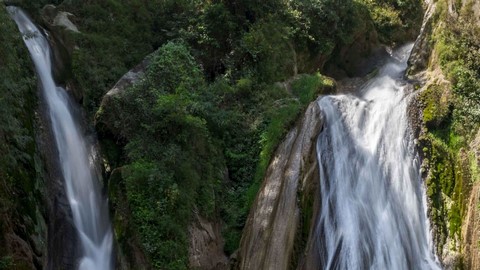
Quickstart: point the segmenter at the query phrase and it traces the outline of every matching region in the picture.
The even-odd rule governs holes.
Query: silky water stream
[[[112,256],[113,248],[111,228],[106,201],[100,193],[100,184],[95,169],[91,143],[87,140],[79,125],[80,120],[74,111],[78,110],[78,105],[68,94],[64,89],[55,83],[52,70],[52,55],[50,46],[45,36],[26,14],[22,9],[11,6],[7,9],[15,21],[22,35],[35,66],[36,72],[47,108],[55,140],[59,163],[65,184],[66,193],[72,212],[74,224],[77,229],[80,247],[76,247],[82,254],[78,264],[78,270],[109,270],[113,268]]]
[[[407,85],[403,78],[412,45],[407,45],[394,52],[391,58],[379,71],[377,75],[354,93],[328,96],[321,98],[318,103],[323,113],[325,124],[317,142],[317,154],[320,165],[321,209],[316,229],[322,269],[375,269],[382,270],[441,269],[434,255],[426,212],[425,192],[422,183],[419,160],[415,152],[414,142],[406,110],[411,97],[405,90]]]

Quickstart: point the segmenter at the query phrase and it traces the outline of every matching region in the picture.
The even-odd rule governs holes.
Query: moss
[[[420,139],[423,146],[424,155],[429,158],[424,160],[424,164],[429,172],[426,181],[426,191],[430,204],[430,208],[429,215],[432,222],[437,231],[435,237],[435,241],[437,244],[437,253],[442,255],[442,250],[441,248],[444,244],[448,235],[448,212],[449,210],[445,198],[451,198],[455,183],[454,180],[454,172],[453,157],[446,144],[440,139],[431,134],[429,134]]]
[[[1,258],[0,259],[0,270],[6,270],[11,269],[15,266],[14,264],[14,260],[9,256],[5,256]]]
[[[106,159],[109,167],[110,167],[110,169],[119,167],[121,165],[123,153],[121,148],[118,143],[117,143],[112,139],[109,136],[103,135],[101,140],[100,141],[101,148],[102,154]]]
[[[442,246],[447,235],[456,240],[460,240],[461,236],[461,227],[463,215],[466,213],[466,199],[468,196],[470,188],[471,175],[465,155],[463,150],[457,150],[448,145],[443,141],[431,134],[427,138],[423,138],[423,143],[428,146],[423,150],[428,157],[425,162],[429,168],[429,174],[426,180],[427,195],[431,204],[430,216],[435,226],[442,229],[442,239],[438,246]]]
[[[433,84],[435,85],[430,85],[427,89],[422,92],[420,98],[422,102],[424,107],[423,112],[423,122],[429,127],[439,127],[448,122],[451,111],[450,102],[451,102],[448,98],[448,88],[444,85],[437,85]]]
[[[435,44],[432,65],[439,65],[445,77],[449,80],[451,84],[433,85],[423,92],[421,97],[424,107],[423,121],[428,129],[426,133],[428,143],[423,151],[426,155],[425,163],[430,171],[427,180],[427,193],[432,205],[430,214],[436,228],[441,232],[435,236],[441,240],[437,242],[437,247],[441,248],[445,242],[447,234],[459,245],[461,240],[461,228],[467,206],[467,199],[469,195],[472,181],[477,177],[469,153],[469,143],[478,130],[479,122],[480,83],[478,79],[478,48],[480,44],[476,34],[480,29],[472,12],[472,1],[463,2],[457,1],[457,11],[460,16],[453,18],[449,13],[447,1],[438,1],[436,12],[433,16],[436,26],[430,41]]]
[[[301,75],[297,78],[291,83],[291,89],[293,96],[297,97],[301,104],[305,105],[309,104],[313,100],[321,94],[326,93],[328,88],[332,88],[334,85],[334,81],[330,78],[324,76],[319,73],[315,73],[317,74],[309,75],[305,74]]]
[[[8,15],[4,6],[0,5],[0,61],[0,73],[3,77],[0,81],[0,199],[0,211],[3,215],[0,219],[0,229],[1,239],[6,234],[16,234],[30,244],[30,248],[45,254],[46,232],[43,219],[46,209],[41,207],[45,205],[44,190],[43,168],[35,141],[35,110],[37,106],[37,99],[35,77],[32,69],[33,65],[18,29]],[[4,242],[5,247],[0,249],[0,256],[6,256],[1,263],[8,263],[8,258],[12,257],[12,263],[18,269],[26,269],[31,262],[26,262],[27,258],[13,258],[9,252],[16,252],[7,248],[13,248],[10,243]]]
[[[463,151],[461,151],[457,158],[455,165],[456,169],[454,193],[452,195],[453,203],[448,214],[449,225],[449,229],[451,236],[457,239],[461,240],[461,231],[462,221],[463,217],[467,210],[467,199],[471,188],[470,187],[469,183],[471,179],[471,175],[468,166],[464,166],[466,162]]]
[[[138,257],[138,252],[143,250],[141,243],[139,242],[137,233],[131,219],[132,214],[131,213],[126,195],[124,179],[122,177],[121,169],[116,169],[111,174],[109,181],[108,192],[109,201],[112,211],[112,220],[116,241],[119,247],[120,255],[125,257],[128,264],[128,268],[132,268],[136,262],[138,265],[142,264],[142,267],[147,267],[147,262],[141,262],[142,257]]]

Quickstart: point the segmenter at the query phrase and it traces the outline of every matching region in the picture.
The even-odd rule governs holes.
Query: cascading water
[[[419,170],[419,162],[414,150],[414,145],[408,125],[407,110],[409,96],[404,91],[406,86],[401,79],[407,66],[406,61],[413,45],[409,45],[402,48],[392,56],[392,60],[380,69],[379,74],[365,85],[354,95],[325,96],[318,101],[325,119],[324,129],[319,136],[317,144],[317,154],[320,165],[321,207],[319,219],[316,227],[320,250],[320,258],[323,269],[377,269],[381,270],[410,269],[440,269],[432,250],[426,208],[424,191]]]
[[[72,211],[73,218],[80,240],[83,255],[78,264],[79,270],[107,270],[112,269],[112,233],[105,201],[100,194],[99,181],[95,172],[92,155],[92,146],[85,139],[78,124],[78,120],[73,114],[75,104],[65,90],[55,84],[52,73],[51,52],[48,41],[25,13],[20,9],[12,6],[7,8],[11,16],[15,20],[33,60],[47,106],[59,155],[59,161],[66,188],[67,195]]]

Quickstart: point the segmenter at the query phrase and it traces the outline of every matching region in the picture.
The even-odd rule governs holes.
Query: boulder
[[[48,33],[47,37],[51,46],[53,55],[53,69],[56,82],[63,85],[66,85],[66,90],[70,92],[78,102],[82,101],[83,97],[83,90],[74,86],[77,85],[73,82],[73,78],[71,65],[73,53],[75,49],[78,49],[75,44],[75,40],[74,36],[80,33],[77,26],[69,19],[74,17],[74,15],[68,12],[63,11],[53,5],[45,5],[40,12],[39,24],[43,26]]]
[[[100,106],[95,118],[95,125],[97,129],[100,133],[100,137],[104,134],[108,134],[112,135],[116,137],[120,136],[120,131],[115,129],[111,119],[115,119],[116,115],[116,110],[118,109],[114,104],[114,100],[116,96],[120,95],[124,90],[133,85],[143,77],[148,66],[150,62],[150,54],[139,64],[122,76],[113,87],[106,94],[103,98]]]

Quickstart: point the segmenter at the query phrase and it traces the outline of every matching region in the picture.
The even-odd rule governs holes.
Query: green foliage
[[[4,6],[0,5],[0,62],[0,200],[0,242],[4,239],[4,235],[14,233],[10,230],[21,231],[20,237],[26,241],[30,241],[29,237],[44,237],[36,226],[40,224],[38,218],[40,205],[44,205],[42,194],[41,164],[38,160],[38,155],[34,140],[35,136],[34,130],[35,112],[37,101],[35,78],[30,58],[21,36],[14,22],[10,19]],[[0,250],[0,269],[10,269],[14,266],[21,270],[25,263],[17,258],[13,259],[5,248],[8,244],[3,241]]]
[[[1,258],[0,259],[0,270],[5,270],[12,269],[13,265],[14,266],[13,260],[10,256],[6,256]]]
[[[441,86],[439,85],[430,85],[426,90],[422,91],[420,98],[422,102],[424,107],[423,114],[423,120],[427,127],[433,127],[437,130],[441,130],[445,129],[445,126],[449,125],[451,121],[452,106],[451,101],[448,97],[448,89],[446,85]]]
[[[84,105],[91,114],[96,111],[102,97],[118,78],[135,65],[147,54],[168,41],[181,38],[190,46],[193,55],[200,63],[208,81],[213,82],[220,76],[225,75],[232,81],[255,74],[262,82],[271,83],[286,79],[295,74],[297,68],[302,72],[313,72],[322,65],[336,47],[353,42],[353,37],[359,34],[359,26],[364,25],[368,18],[359,11],[364,9],[362,5],[352,0],[333,1],[329,0],[289,1],[272,0],[259,3],[255,1],[230,2],[226,1],[166,1],[162,0],[148,1],[142,0],[122,2],[117,0],[107,1],[64,1],[59,7],[75,14],[74,22],[78,25],[81,33],[72,35],[79,49],[74,51],[72,62],[73,78],[84,92]],[[297,66],[299,58],[306,59],[326,59]]]
[[[473,70],[465,67],[457,67],[452,71],[454,80],[453,90],[456,96],[456,104],[454,112],[454,116],[458,123],[455,127],[460,134],[473,135],[480,124],[480,81]]]
[[[473,0],[463,6],[459,3],[460,16],[454,19],[449,16],[445,0],[438,3],[437,12],[434,16],[435,20],[445,22],[435,29],[432,39],[436,42],[434,50],[437,54],[438,63],[451,84],[437,85],[432,86],[422,93],[422,100],[424,104],[423,119],[428,128],[424,141],[425,145],[423,151],[427,158],[426,163],[429,170],[429,175],[427,179],[427,194],[432,204],[432,211],[431,216],[435,225],[441,229],[442,239],[436,239],[440,246],[445,243],[447,231],[454,240],[460,240],[462,220],[466,211],[468,198],[470,190],[470,183],[474,180],[475,170],[468,159],[469,142],[476,133],[480,124],[480,90],[478,53],[480,46],[478,35],[480,28],[476,23],[472,8]]]
[[[348,38],[353,34],[355,14],[354,1],[346,0],[309,0],[305,1],[295,1],[291,3],[295,22],[296,30],[301,40],[308,40],[317,47],[316,49],[325,54],[329,54],[338,43],[342,43],[347,44],[353,41]]]
[[[152,56],[144,78],[132,87],[115,97],[114,108],[108,108],[120,113],[113,119],[109,119],[127,142],[125,148],[127,161],[121,174],[126,181],[127,198],[145,250],[156,267],[173,263],[169,269],[177,269],[187,265],[187,255],[173,250],[187,250],[186,228],[191,220],[191,214],[197,207],[201,216],[214,217],[219,210],[225,221],[226,251],[230,253],[237,249],[250,204],[257,192],[265,170],[276,147],[301,112],[320,92],[326,86],[331,86],[332,82],[319,74],[299,76],[292,84],[292,94],[280,87],[264,84],[250,78],[239,79],[233,86],[222,78],[209,85],[203,81],[202,74],[187,45],[181,42],[169,42],[163,46]],[[228,168],[229,181],[223,181],[225,164]],[[162,234],[168,228],[176,228],[168,234]],[[103,118],[102,108],[97,117]]]
[[[0,82],[0,139],[2,143],[0,145],[0,165],[4,166],[2,172],[7,172],[9,168],[13,168],[17,166],[19,162],[27,162],[30,157],[24,153],[26,149],[33,140],[24,125],[25,119],[29,111],[25,112],[26,108],[33,99],[28,97],[34,87],[34,83],[31,69],[25,67],[31,66],[26,49],[23,45],[20,35],[13,22],[8,16],[4,8],[0,6],[0,30],[3,34],[0,38],[0,71],[2,78]]]
[[[387,44],[404,42],[406,40],[414,40],[421,26],[423,10],[421,1],[413,0],[358,0],[358,1],[367,5],[369,9],[376,28],[379,34],[380,41]]]
[[[101,110],[110,110],[116,112],[111,118],[102,120],[112,124],[115,138],[101,139],[112,166],[123,167],[122,173],[134,221],[147,254],[155,268],[181,269],[186,267],[186,230],[195,208],[204,216],[211,217],[220,215],[225,222],[226,253],[233,253],[237,248],[250,205],[255,197],[271,158],[281,140],[307,105],[325,88],[332,86],[332,82],[318,74],[298,76],[291,84],[291,90],[274,84],[279,81],[286,81],[297,73],[316,72],[325,63],[335,50],[352,43],[355,37],[364,33],[368,18],[363,4],[352,0],[262,1],[200,1],[146,0],[128,1],[109,0],[105,1],[66,1],[59,7],[74,13],[81,33],[73,35],[79,50],[74,50],[72,65],[74,79],[84,91],[84,105],[90,113],[96,111],[102,97],[118,78],[150,52],[159,48],[151,58],[145,77],[135,85],[114,98],[112,108],[101,108],[96,115],[100,118],[108,116]]]
[[[46,5],[47,4],[52,4],[57,5],[63,2],[63,0],[39,0],[35,1],[21,0],[13,0],[8,2],[16,6],[20,6],[30,12],[34,12],[40,9]]]
[[[325,87],[333,87],[333,80],[324,76],[318,73],[311,75],[305,75],[307,74],[302,75],[292,82],[291,86],[291,90],[294,96],[298,98],[301,104],[306,105],[317,97]]]
[[[188,269],[188,245],[187,230],[194,207],[198,207],[203,216],[210,217],[215,213],[216,190],[223,173],[218,168],[224,162],[208,132],[206,122],[199,113],[203,108],[203,101],[199,99],[199,94],[205,87],[198,67],[185,44],[172,42],[164,45],[153,55],[145,76],[141,81],[117,97],[115,102],[120,112],[115,122],[116,128],[122,131],[122,135],[128,142],[125,147],[127,161],[122,172],[122,177],[126,182],[127,197],[142,244],[154,267],[158,269]]]
[[[480,74],[480,66],[478,59],[479,56],[480,42],[477,37],[480,32],[480,27],[476,24],[471,3],[462,7],[459,19],[452,22],[437,30],[436,36],[437,42],[436,49],[441,67],[452,83],[452,89],[454,94],[453,123],[456,133],[470,138],[474,134],[480,123],[480,81],[478,78]],[[446,11],[441,11],[440,18],[448,19],[448,15]]]
[[[186,195],[186,193],[180,191],[178,186],[174,181],[172,171],[160,165],[138,161],[126,167],[123,174],[126,181],[127,197],[133,214],[133,218],[139,232],[144,249],[151,258],[153,266],[158,269],[187,269],[188,254],[187,253],[187,233],[185,229],[188,223],[191,205],[183,205],[191,201]]]
[[[196,17],[192,14],[195,4],[191,1],[146,1],[142,0],[134,1],[122,1],[110,0],[108,1],[64,1],[60,8],[76,14],[74,22],[79,26],[81,33],[72,34],[76,44],[80,48],[74,51],[72,62],[73,79],[80,86],[84,93],[84,105],[88,112],[92,113],[96,111],[103,96],[123,74],[136,65],[149,53],[169,39],[173,39],[180,36],[181,30],[189,24],[189,17]]]
[[[242,40],[243,48],[251,58],[255,68],[254,73],[263,75],[262,80],[268,83],[271,83],[288,77],[293,75],[294,55],[293,47],[290,43],[290,29],[282,22],[274,20],[268,21],[260,22],[252,26],[249,32],[245,33]]]

